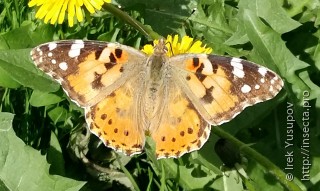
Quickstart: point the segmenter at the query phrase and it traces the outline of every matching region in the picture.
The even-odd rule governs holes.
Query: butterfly
[[[143,152],[146,136],[150,136],[155,141],[157,158],[179,157],[186,153],[200,149],[209,138],[211,125],[219,125],[231,120],[247,107],[270,99],[277,95],[283,86],[283,81],[277,74],[266,68],[242,59],[222,56],[202,54],[182,54],[166,57],[167,50],[164,39],[160,39],[151,56],[131,47],[116,43],[96,41],[68,40],[45,43],[34,48],[31,52],[31,56],[36,66],[62,85],[62,87],[72,101],[84,108],[86,121],[91,132],[100,138],[106,146],[130,156]]]

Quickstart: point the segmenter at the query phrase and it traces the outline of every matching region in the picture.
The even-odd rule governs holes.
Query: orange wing
[[[66,41],[62,41],[52,42],[40,45],[31,51],[31,56],[35,64],[43,71],[60,83],[65,91],[71,99],[81,106],[90,106],[95,104],[102,100],[105,96],[110,94],[116,89],[126,82],[129,78],[135,75],[147,58],[145,54],[133,48],[115,43],[111,43],[95,41],[68,40]]]
[[[210,133],[210,125],[204,120],[200,114],[195,108],[193,104],[189,99],[174,82],[168,82],[171,84],[168,84],[169,90],[167,93],[167,97],[165,97],[163,105],[163,111],[160,115],[160,120],[152,121],[150,128],[150,133],[156,144],[156,152],[157,158],[165,158],[172,157],[176,158],[181,156],[186,153],[196,150],[200,149],[209,137]]]
[[[169,62],[173,67],[175,79],[183,91],[192,102],[201,115],[212,125],[219,125],[232,119],[247,107],[272,98],[277,95],[283,86],[283,82],[277,74],[266,68],[238,58],[232,58],[214,55],[196,54],[187,54],[185,55],[180,55],[170,58]]]
[[[61,84],[64,90],[74,102],[85,108],[86,120],[91,131],[99,137],[107,146],[130,155],[141,152],[145,141],[145,136],[140,123],[138,123],[138,118],[136,110],[138,101],[134,94],[133,80],[142,68],[147,56],[143,53],[130,47],[114,43],[101,42],[97,41],[68,40],[66,41],[60,41],[43,44],[35,48],[31,51],[31,55],[37,67],[38,67]]]
[[[132,85],[135,84],[133,79],[116,90],[100,102],[90,107],[85,108],[86,112],[86,120],[89,125],[90,123],[90,130],[102,140],[106,146],[110,147],[117,151],[123,152],[127,155],[131,155],[136,154],[141,152],[144,146],[145,142],[145,134],[142,121],[137,110],[139,101],[137,99],[137,85]]]

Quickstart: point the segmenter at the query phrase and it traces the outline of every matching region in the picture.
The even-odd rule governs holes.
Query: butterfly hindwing
[[[166,93],[162,103],[163,107],[162,113],[157,114],[160,116],[159,120],[153,122],[150,129],[151,131],[151,136],[156,144],[156,152],[157,158],[166,158],[171,157],[176,158],[181,156],[186,153],[196,150],[200,149],[207,140],[209,138],[211,126],[205,121],[189,99],[181,90],[174,81],[169,81],[164,89],[169,89]]]
[[[105,96],[110,94],[117,88],[127,81],[130,77],[134,75],[147,58],[145,54],[133,48],[115,43],[111,43],[95,41],[68,40],[62,41],[52,42],[40,45],[31,51],[31,56],[36,66],[52,77],[61,84],[63,88],[72,100],[81,106],[88,106],[93,105],[102,100]]]
[[[117,151],[123,152],[127,155],[131,155],[139,153],[142,151],[145,141],[144,127],[143,126],[136,110],[138,101],[137,100],[137,92],[135,80],[130,80],[123,85],[107,96],[101,101],[95,105],[85,108],[86,112],[86,120],[89,125],[90,123],[90,130],[102,140],[106,146],[110,147]]]
[[[270,70],[266,68],[238,58],[232,58],[214,55],[198,54],[189,54],[185,55],[177,55],[169,60],[177,74],[177,80],[188,96],[193,102],[197,109],[208,122],[214,125],[218,125],[231,120],[245,108],[254,104],[271,99],[280,91],[283,85],[283,82],[279,76]]]

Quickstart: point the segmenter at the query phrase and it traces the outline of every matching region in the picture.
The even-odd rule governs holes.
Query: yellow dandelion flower
[[[65,18],[65,17],[67,11],[67,17],[69,26],[72,27],[74,24],[74,16],[80,22],[82,22],[84,17],[83,14],[83,6],[91,13],[95,13],[95,10],[99,10],[101,9],[103,4],[105,3],[109,3],[112,1],[110,0],[31,0],[28,4],[29,8],[35,6],[39,7],[35,16],[35,17],[39,19],[43,19],[45,23],[48,23],[50,20],[50,24],[56,24],[54,23],[62,24]]]
[[[173,38],[171,35],[168,35],[165,41],[166,46],[168,50],[167,55],[169,57],[180,54],[187,53],[204,53],[208,54],[212,52],[212,48],[207,48],[204,46],[202,46],[202,42],[198,40],[196,41],[195,42],[193,38],[186,36],[182,37],[181,41],[179,41],[179,37],[176,34]],[[145,45],[142,50],[145,53],[149,55],[153,54],[155,45],[158,44],[158,40],[154,40],[154,44],[153,46],[149,44]]]

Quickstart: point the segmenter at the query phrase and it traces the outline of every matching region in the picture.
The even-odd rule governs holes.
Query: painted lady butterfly
[[[34,62],[39,68],[61,84],[64,90],[74,102],[85,109],[85,117],[90,130],[102,140],[105,145],[128,155],[141,153],[144,147],[146,135],[151,136],[155,142],[157,158],[178,157],[186,153],[200,149],[209,137],[211,125],[219,125],[232,119],[248,106],[273,98],[283,88],[283,82],[278,75],[266,68],[238,58],[232,58],[221,56],[202,54],[181,54],[167,58],[164,40],[160,40],[155,47],[153,55],[149,56],[138,50],[121,44],[95,41],[68,40],[43,44],[33,49],[31,55]]]

